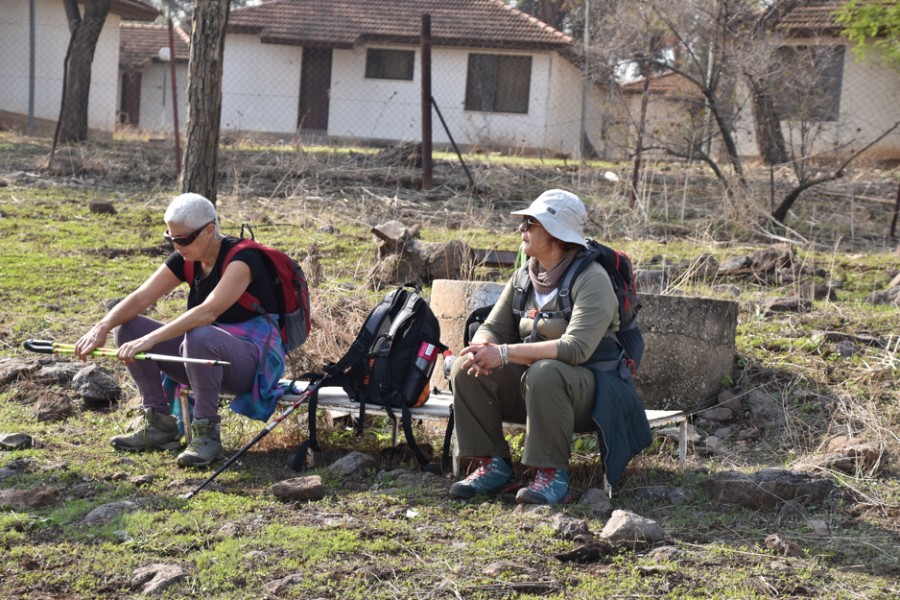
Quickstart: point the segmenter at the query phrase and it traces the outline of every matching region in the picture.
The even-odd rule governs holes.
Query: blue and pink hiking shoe
[[[516,501],[521,504],[559,504],[566,500],[569,488],[569,477],[566,471],[557,469],[548,468],[539,470],[535,480],[530,486],[520,489],[516,495]]]
[[[503,458],[497,457],[489,458],[484,456],[481,460],[481,466],[466,478],[451,485],[449,494],[462,499],[470,499],[479,494],[486,495],[499,494],[509,485],[513,478],[513,472],[511,467]]]

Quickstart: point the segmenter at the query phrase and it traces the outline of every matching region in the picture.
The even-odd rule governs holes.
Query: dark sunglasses
[[[541,224],[533,217],[527,216],[523,218],[523,219],[519,226],[522,231],[527,232],[532,226]]]
[[[216,221],[210,221],[201,227],[185,235],[175,236],[171,236],[168,231],[165,231],[163,235],[164,239],[174,244],[185,246],[192,244],[207,226],[214,223]]]

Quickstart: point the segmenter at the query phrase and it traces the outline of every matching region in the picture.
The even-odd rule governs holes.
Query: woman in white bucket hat
[[[588,246],[583,230],[587,218],[585,208],[578,196],[558,188],[544,192],[525,209],[511,212],[524,218],[518,228],[528,260],[523,268],[527,274],[517,272],[509,281],[496,304],[453,366],[450,377],[452,384],[459,456],[480,458],[481,466],[466,478],[451,485],[450,494],[466,500],[480,494],[496,494],[515,486],[509,448],[502,430],[503,421],[527,424],[521,464],[538,469],[534,482],[518,490],[516,500],[521,503],[553,504],[565,501],[570,496],[568,471],[572,433],[596,431],[593,413],[596,397],[595,372],[584,365],[600,355],[617,357],[619,350],[612,335],[618,327],[618,303],[610,278],[602,266],[592,262],[571,284],[572,314],[567,320],[557,309],[558,283],[578,254]],[[515,306],[517,281],[527,281],[524,311]],[[624,386],[625,393],[634,393],[630,379]]]

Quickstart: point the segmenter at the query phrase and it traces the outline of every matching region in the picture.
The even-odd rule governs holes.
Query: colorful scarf
[[[528,261],[529,269],[529,276],[536,292],[540,294],[546,294],[556,289],[561,278],[573,261],[578,251],[576,248],[567,252],[559,262],[551,270],[545,270],[536,259],[532,258]]]

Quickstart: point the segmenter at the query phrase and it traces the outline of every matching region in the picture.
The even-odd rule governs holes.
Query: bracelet
[[[501,367],[509,364],[508,349],[508,344],[503,344],[499,346],[500,357],[501,359]]]

